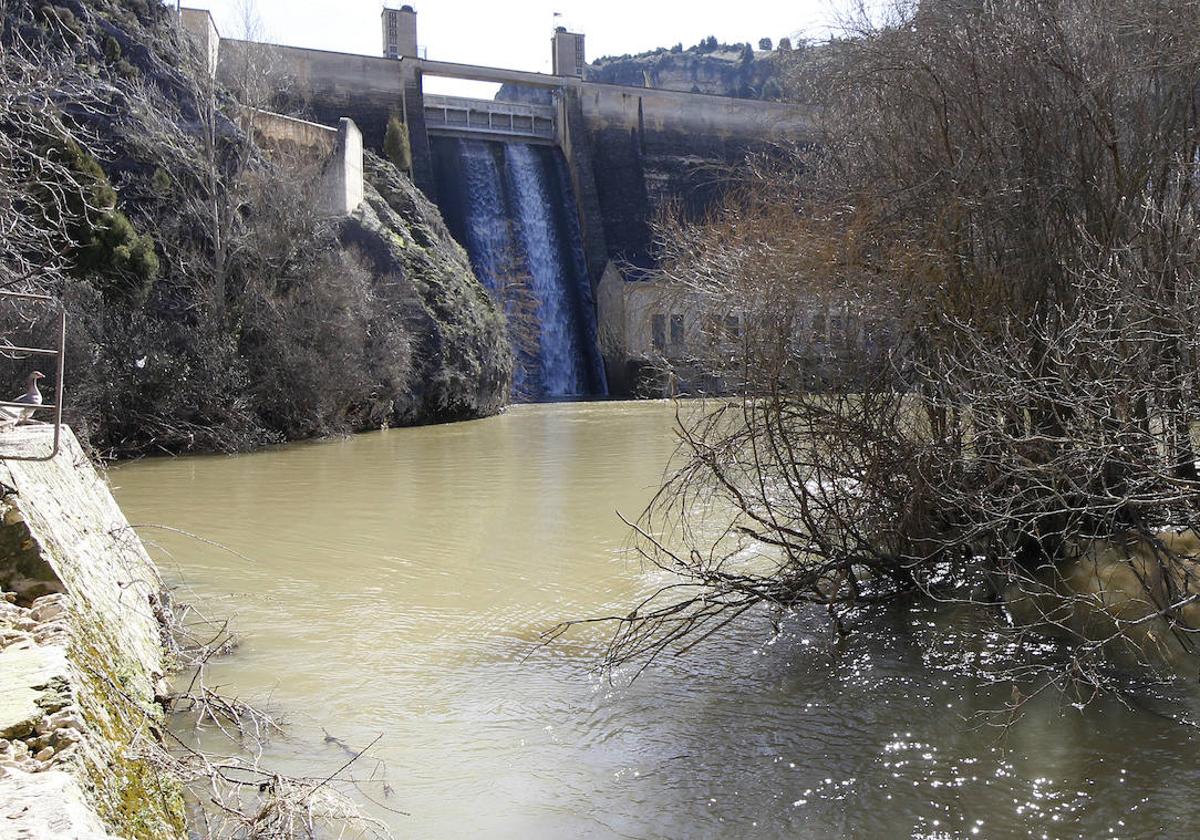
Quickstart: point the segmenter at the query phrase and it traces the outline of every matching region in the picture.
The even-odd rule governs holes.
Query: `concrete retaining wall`
[[[363,201],[363,143],[361,133],[352,119],[342,117],[335,128],[267,111],[254,110],[246,113],[245,128],[253,132],[256,139],[272,156],[285,158],[284,163],[298,163],[321,169],[321,179],[317,200],[321,211],[333,215],[349,215]]]
[[[267,111],[255,110],[246,115],[245,127],[253,131],[256,141],[273,152],[307,157],[313,162],[322,163],[335,152],[338,142],[338,130],[335,128]]]
[[[339,120],[334,153],[326,165],[324,184],[324,206],[327,212],[336,215],[348,215],[358,207],[364,196],[363,171],[363,146],[362,135],[353,120],[344,117]]]
[[[0,836],[44,840],[68,838],[146,840],[172,840],[185,837],[182,793],[178,784],[138,757],[163,717],[153,698],[165,692],[160,597],[162,586],[156,569],[110,493],[69,430],[65,430],[60,454],[49,462],[0,461]],[[0,456],[49,450],[48,427],[23,427],[0,434]]]
[[[216,75],[219,59],[220,37],[210,14],[207,10],[185,8],[180,11],[182,25],[190,35],[200,55],[201,59],[207,67],[210,76]]]

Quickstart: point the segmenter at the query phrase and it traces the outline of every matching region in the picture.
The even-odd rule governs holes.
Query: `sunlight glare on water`
[[[595,674],[604,639],[599,631],[540,648],[541,634],[563,619],[623,612],[659,579],[623,554],[629,534],[615,512],[636,517],[657,487],[674,445],[671,408],[661,402],[517,406],[497,418],[444,426],[394,430],[240,456],[141,461],[111,470],[117,496],[132,523],[169,525],[227,545],[250,560],[162,529],[141,528],[167,578],[209,613],[233,616],[244,645],[215,665],[210,681],[243,698],[267,702],[288,721],[287,736],[269,749],[265,762],[297,775],[324,776],[344,763],[347,755],[324,732],[358,748],[383,735],[358,777],[386,767],[391,797],[377,780],[361,786],[364,802],[402,838],[1134,837],[1186,833],[1200,779],[1194,734],[1160,714],[1168,700],[1143,691],[1131,708],[1103,700],[1080,711],[1049,693],[1030,702],[1020,723],[1001,732],[976,715],[1003,706],[1012,687],[985,685],[976,666],[1007,654],[990,618],[917,611],[883,617],[844,643],[835,645],[819,613],[795,615],[775,638],[764,616],[755,615],[684,657],[666,657],[631,685]]]

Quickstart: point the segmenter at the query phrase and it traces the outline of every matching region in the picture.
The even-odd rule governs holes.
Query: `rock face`
[[[143,744],[155,735],[163,714],[153,701],[166,672],[158,614],[161,583],[149,557],[70,431],[64,430],[62,450],[54,460],[43,462],[0,461],[0,725],[0,836],[45,840],[66,838],[168,840],[185,837],[182,792],[178,784],[138,758]],[[50,448],[49,429],[38,427],[8,431],[0,442],[2,455],[40,453]]]
[[[583,79],[590,82],[754,99],[778,99],[780,95],[780,79],[787,62],[796,56],[790,51],[746,50],[746,45],[723,45],[710,50],[694,47],[687,50],[663,48],[638,55],[612,56],[602,57],[585,66]],[[501,101],[553,104],[548,90],[504,84],[497,97]]]
[[[661,50],[637,56],[625,57],[604,57],[592,63],[585,69],[585,79],[597,82],[756,99],[777,97],[769,95],[777,84],[780,64],[779,53],[771,51],[747,51],[743,45],[721,45],[717,50],[703,52],[694,48],[684,51]],[[769,83],[774,79],[777,83],[774,88]]]
[[[394,166],[369,152],[364,157],[365,200],[343,226],[342,241],[359,249],[381,281],[382,293],[402,304],[405,325],[418,340],[413,354],[416,370],[411,390],[395,399],[395,420],[400,423],[441,422],[491,415],[504,406],[512,389],[513,358],[502,313],[474,275],[465,251],[451,236],[435,206]]]

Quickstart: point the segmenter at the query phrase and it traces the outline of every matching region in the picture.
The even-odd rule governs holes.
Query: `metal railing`
[[[59,305],[58,322],[58,349],[50,348],[26,347],[0,343],[0,356],[11,358],[25,358],[29,356],[48,356],[56,359],[55,395],[53,402],[36,405],[21,402],[0,400],[0,408],[40,411],[54,410],[52,450],[46,455],[27,455],[7,454],[0,448],[0,460],[49,461],[57,456],[61,441],[66,329],[66,316],[65,307]],[[52,305],[60,303],[56,298],[46,295],[0,290],[0,300],[9,299],[35,301],[39,303]]]
[[[474,134],[510,136],[554,140],[556,113],[555,107],[522,103],[513,103],[429,94],[424,95],[424,111],[427,129],[432,132],[444,131]]]

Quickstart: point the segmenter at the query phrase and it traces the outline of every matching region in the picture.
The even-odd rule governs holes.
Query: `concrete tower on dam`
[[[669,201],[697,211],[709,205],[724,190],[723,174],[749,152],[774,144],[804,143],[811,131],[807,112],[795,105],[698,93],[599,83],[587,79],[585,35],[560,28],[551,33],[551,73],[542,73],[436,60],[420,47],[417,9],[406,5],[381,11],[381,53],[378,57],[221,38],[211,29],[216,44],[207,46],[218,76],[231,84],[249,63],[269,69],[281,98],[274,110],[298,112],[317,123],[334,125],[347,116],[359,127],[364,147],[381,152],[389,118],[399,117],[406,126],[412,154],[412,179],[429,198],[439,201],[432,138],[451,137],[546,145],[562,150],[574,194],[587,269],[600,311],[601,344],[618,347],[605,357],[632,353],[628,336],[646,333],[631,290],[614,291],[607,286],[635,287],[645,284],[624,283],[615,265],[651,267],[651,219]],[[426,90],[425,80],[434,76],[502,84],[500,96],[485,100],[433,94]],[[188,27],[198,33],[206,30],[198,24]],[[620,337],[606,342],[604,335],[615,333]]]

